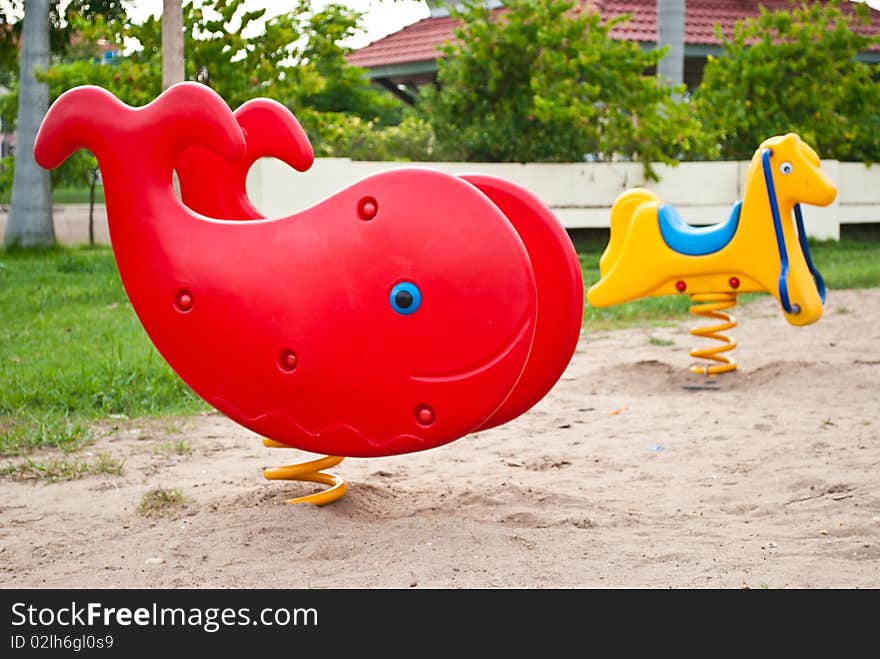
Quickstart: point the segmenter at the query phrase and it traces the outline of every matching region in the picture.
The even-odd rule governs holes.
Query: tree
[[[198,81],[215,89],[233,109],[248,100],[260,96],[272,98],[287,105],[294,112],[310,136],[317,154],[346,155],[334,147],[342,129],[351,124],[353,137],[342,141],[356,149],[364,132],[398,124],[402,115],[402,103],[370,85],[363,70],[346,64],[347,50],[339,43],[356,32],[361,15],[340,5],[330,4],[314,12],[309,1],[301,0],[290,11],[265,20],[261,30],[256,28],[263,19],[266,10],[247,11],[244,0],[209,0],[183,3],[183,32],[186,54],[184,79]],[[163,51],[161,21],[151,16],[139,25],[127,21],[79,20],[76,27],[85,41],[111,37],[137,44],[137,50],[107,66],[87,60],[62,62],[50,68],[46,75],[53,97],[76,85],[95,84],[106,88],[130,105],[140,106],[154,99],[162,90],[161,70]],[[420,142],[424,132],[421,127],[412,132]],[[399,132],[386,142],[400,143]],[[351,116],[363,121],[349,122]],[[384,144],[377,148],[384,152]]]
[[[738,22],[730,39],[719,33],[725,51],[717,58],[710,58],[705,68],[703,80],[695,95],[699,117],[725,159],[748,159],[758,144],[769,136],[796,131],[825,158],[874,162],[880,158],[880,65],[856,61],[856,55],[880,41],[880,37],[862,36],[852,31],[856,21],[869,21],[867,7],[832,0],[826,3],[803,4],[786,11],[771,12],[762,8],[759,17]]]
[[[248,11],[244,0],[206,0],[183,3],[183,31],[186,53],[184,78],[212,86],[233,108],[258,96],[273,98],[287,105],[302,123],[318,155],[349,156],[378,159],[393,157],[424,159],[430,157],[433,138],[425,122],[412,118],[402,123],[403,103],[372,86],[362,69],[346,64],[347,49],[340,44],[357,31],[361,15],[341,5],[330,4],[314,12],[309,1],[299,0],[290,11],[263,21],[265,10]],[[92,56],[74,58],[70,48],[41,77],[50,85],[50,100],[73,86],[88,84],[104,87],[131,106],[143,106],[162,92],[162,21],[152,16],[135,25],[122,13],[106,19],[102,15],[84,16],[69,13],[66,17],[72,33],[78,34],[76,56],[87,54],[100,39],[135,45],[129,54],[106,63]],[[53,183],[85,185],[94,159],[85,151],[80,151],[52,173]],[[9,95],[0,100],[0,112],[6,121],[15,121],[16,86]]]
[[[8,6],[0,3],[0,86],[4,86],[9,83],[12,77],[12,72],[17,56],[17,40],[19,33],[17,22],[12,20],[13,16],[14,5]]]
[[[181,0],[163,0],[163,12],[161,21],[162,65],[162,88],[166,89],[174,84],[184,81],[184,48],[183,25],[183,13]]]
[[[657,26],[657,44],[658,48],[668,47],[666,53],[658,63],[658,75],[668,84],[675,86],[683,84],[685,25],[685,0],[656,0]]]
[[[120,26],[125,23],[128,0],[49,0],[49,28],[50,62],[100,61],[101,50],[98,46],[98,37],[121,41]],[[0,5],[0,85],[8,86],[12,92],[0,97],[0,116],[4,129],[14,128],[17,120],[19,92],[16,63],[23,21],[19,20],[22,2]],[[78,151],[61,166],[50,173],[51,184],[83,185],[90,177],[96,165],[92,156],[84,151]],[[0,194],[12,187],[13,173],[13,157],[9,156],[0,163]],[[43,69],[38,74],[38,80],[44,82],[46,73]],[[116,26],[115,32],[108,26]]]
[[[35,162],[33,154],[34,143],[39,126],[48,108],[49,93],[48,85],[37,80],[37,70],[46,68],[49,63],[49,0],[27,0],[22,36],[19,79],[17,145],[15,154],[14,175],[10,209],[4,242],[8,246],[52,245],[55,241],[54,228],[52,217],[50,181],[49,173]]]
[[[105,21],[115,21],[124,19],[126,15],[126,8],[131,0],[71,0],[67,2],[63,0],[51,0],[49,17],[50,23],[50,52],[59,57],[68,57],[70,48],[79,43],[79,29],[76,23],[76,18],[83,18],[93,22],[100,15]]]
[[[49,5],[50,53],[59,57],[66,57],[77,33],[73,19],[80,17],[93,20],[100,16],[107,20],[118,20],[124,18],[129,0],[51,0]],[[9,83],[12,79],[13,66],[18,56],[18,41],[21,35],[22,21],[18,18],[23,8],[23,1],[7,0],[4,2],[0,1],[0,85]]]
[[[651,161],[676,162],[676,157],[690,149],[698,128],[687,103],[675,103],[673,93],[682,93],[683,88],[668,88],[650,73],[665,50],[644,51],[635,43],[610,38],[610,30],[629,16],[603,22],[597,11],[568,0],[509,0],[498,17],[482,3],[471,0],[455,13],[460,19],[456,44],[446,44],[438,73],[438,88],[425,91],[418,104],[435,129],[440,152],[447,157],[476,161],[565,161],[633,159],[644,161],[647,175],[652,176]]]

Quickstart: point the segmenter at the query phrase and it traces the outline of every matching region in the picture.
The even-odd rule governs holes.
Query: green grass
[[[90,201],[90,189],[87,187],[55,187],[52,192],[52,202],[55,204],[88,204]],[[104,195],[103,186],[98,185],[95,191],[95,203],[100,204],[104,203]],[[0,203],[5,204],[10,204],[10,193],[8,190],[0,194]]]
[[[59,248],[40,251],[28,250],[0,251],[0,455],[20,454],[41,446],[57,446],[73,451],[91,440],[91,422],[116,415],[137,416],[188,413],[207,408],[177,376],[153,347],[126,299],[110,249]]]
[[[184,455],[188,455],[192,453],[192,446],[185,440],[180,440],[176,442],[167,441],[162,443],[154,449],[155,453],[160,454],[173,455],[171,454]]]
[[[187,505],[187,500],[180,490],[174,488],[168,489],[160,487],[149,491],[145,494],[138,509],[140,514],[145,517],[152,518],[162,517],[172,513],[177,510],[183,508]]]
[[[810,247],[815,265],[822,275],[827,287],[839,289],[862,288],[871,288],[880,286],[880,240],[871,240],[810,241]]]
[[[56,482],[77,479],[89,475],[101,474],[120,475],[123,469],[123,462],[115,459],[104,453],[99,453],[94,461],[77,461],[57,458],[45,461],[35,461],[29,458],[18,464],[10,464],[0,469],[0,476],[11,478],[15,480],[43,480],[49,482]]]
[[[88,187],[79,188],[63,187],[56,187],[52,193],[53,204],[88,204],[90,200],[90,191]],[[95,193],[95,203],[101,204],[104,203],[104,192],[102,186],[96,186]]]
[[[584,315],[584,324],[592,330],[612,329],[636,325],[659,326],[671,324],[687,316],[691,301],[686,295],[642,299],[637,301],[603,308],[595,307],[585,304]],[[574,235],[572,240],[579,257],[585,287],[585,291],[598,281],[600,277],[598,264],[599,259],[607,244],[607,238]]]
[[[75,248],[0,251],[0,455],[22,455],[41,447],[58,447],[72,452],[93,440],[97,420],[187,414],[209,409],[170,368],[152,346],[126,298],[110,248]],[[813,256],[829,288],[880,287],[880,240],[845,241],[812,243]],[[657,326],[688,318],[689,297],[683,295],[643,300],[602,309],[585,306],[584,321],[591,331],[628,326]],[[607,241],[575,236],[574,241],[580,257],[586,288],[598,281],[598,261]],[[188,453],[184,444],[170,444],[160,450],[180,454]],[[758,296],[740,296],[743,303]]]

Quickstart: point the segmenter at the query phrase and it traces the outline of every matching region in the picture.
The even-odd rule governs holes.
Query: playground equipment
[[[265,470],[265,477],[321,482],[331,489],[289,501],[325,504],[345,494],[345,481],[323,471],[347,457],[384,456],[428,449],[513,419],[535,405],[555,384],[574,352],[582,319],[583,285],[576,253],[561,225],[535,196],[508,181],[486,176],[455,176],[428,169],[400,168],[361,179],[311,208],[284,218],[264,219],[247,198],[244,179],[257,157],[278,157],[302,172],[311,165],[314,153],[300,125],[284,106],[266,99],[251,100],[233,113],[221,98],[205,86],[181,82],[143,108],[130,108],[101,87],[83,86],[64,93],[51,107],[36,138],[35,159],[45,168],[55,168],[78,148],[89,148],[98,159],[103,178],[111,242],[123,284],[138,317],[159,352],[196,393],[229,418],[263,436],[268,447],[292,447],[328,456],[307,464]],[[181,198],[175,195],[171,175],[178,170]]]
[[[725,332],[736,326],[735,318],[724,311],[736,305],[738,293],[768,292],[779,301],[785,319],[793,325],[806,325],[820,319],[825,297],[825,285],[810,256],[800,204],[829,205],[836,197],[836,188],[821,169],[818,154],[795,133],[767,138],[756,151],[747,170],[744,199],[734,205],[730,218],[713,226],[697,227],[686,224],[676,210],[647,189],[635,188],[622,193],[612,206],[609,242],[600,260],[600,280],[588,290],[587,299],[592,306],[608,306],[650,296],[689,294],[694,304],[689,310],[695,315],[715,319],[721,323],[691,330],[694,335],[718,341],[722,344],[693,350],[690,355],[707,363],[693,365],[690,371],[711,376],[736,369],[736,361],[727,353],[737,345]]]

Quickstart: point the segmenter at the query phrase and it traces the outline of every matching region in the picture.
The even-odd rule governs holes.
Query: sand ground
[[[685,388],[703,380],[688,373],[689,349],[703,341],[689,335],[690,320],[674,327],[584,332],[571,364],[553,390],[532,411],[505,425],[425,452],[381,459],[348,459],[334,469],[351,484],[345,498],[324,508],[284,505],[286,497],[309,492],[312,485],[264,481],[260,469],[314,457],[298,451],[264,449],[257,436],[217,414],[167,420],[118,420],[84,454],[104,453],[125,461],[123,473],[55,483],[0,479],[0,586],[9,587],[531,588],[879,588],[880,574],[880,289],[829,292],[825,316],[816,324],[798,329],[786,324],[770,296],[737,308],[738,371],[718,378],[717,390]],[[144,493],[157,487],[180,489],[188,504],[167,517],[147,518],[137,512]],[[168,447],[184,439],[192,453],[179,455]]]

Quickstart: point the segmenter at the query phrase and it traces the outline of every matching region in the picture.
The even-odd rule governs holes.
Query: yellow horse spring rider
[[[810,256],[799,203],[826,206],[836,197],[836,187],[822,171],[817,153],[794,132],[765,140],[754,154],[747,172],[744,199],[735,204],[729,219],[713,226],[697,227],[686,224],[676,210],[647,189],[635,188],[620,194],[611,211],[610,240],[600,260],[600,280],[588,290],[588,303],[601,308],[645,297],[688,293],[695,304],[690,312],[722,321],[717,325],[691,330],[692,334],[721,341],[722,345],[692,350],[690,354],[709,363],[691,366],[691,371],[709,376],[736,369],[736,361],[725,353],[737,345],[725,332],[736,325],[735,319],[722,311],[735,305],[738,292],[768,292],[780,302],[785,320],[794,325],[810,324],[821,318],[825,296],[825,285]]]

